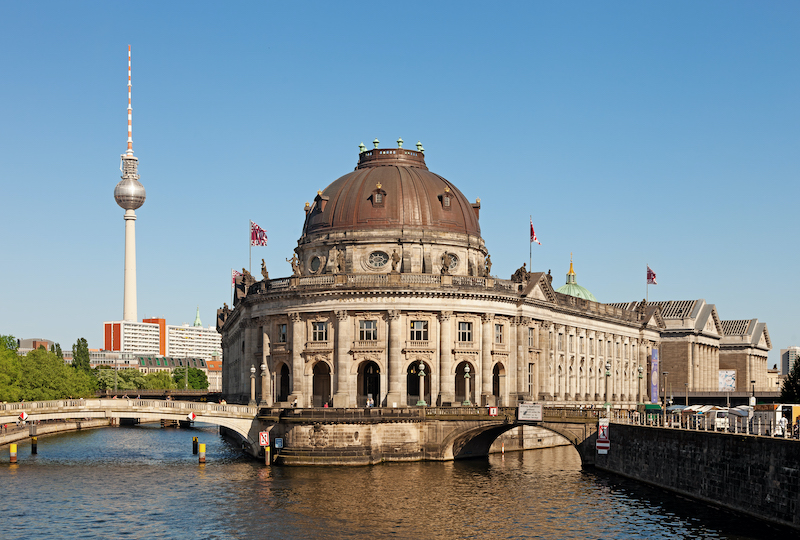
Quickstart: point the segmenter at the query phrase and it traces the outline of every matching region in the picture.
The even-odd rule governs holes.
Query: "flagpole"
[[[231,269],[231,306],[233,306],[234,292],[234,288],[233,269]]]
[[[646,279],[646,302],[650,303],[649,302],[649,275],[648,276]],[[649,270],[649,262],[647,265],[647,269]],[[649,274],[647,271],[646,274]]]
[[[532,238],[529,238],[529,266],[528,271],[532,273]],[[532,215],[530,215],[530,222],[532,225]]]
[[[251,272],[252,268],[252,222],[250,222],[248,233],[249,256],[249,260],[248,271]]]

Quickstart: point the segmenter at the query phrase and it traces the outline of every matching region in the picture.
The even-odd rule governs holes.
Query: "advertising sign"
[[[725,392],[734,391],[736,390],[736,370],[719,370],[719,391]]]
[[[541,404],[528,402],[523,402],[518,407],[518,421],[536,421],[541,422],[543,419],[543,408]]]
[[[651,372],[650,391],[651,403],[659,403],[659,370],[658,349],[653,348],[651,352]]]

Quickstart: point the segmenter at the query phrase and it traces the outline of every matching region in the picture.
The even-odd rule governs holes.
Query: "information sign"
[[[489,406],[488,411],[489,416],[497,416],[498,414],[498,407],[490,407]]]
[[[276,438],[275,441],[275,447],[276,449],[280,449],[283,448],[283,438]]]
[[[23,421],[24,421],[28,418],[28,414],[27,413],[23,411],[19,416],[19,419]]]
[[[259,442],[260,446],[262,446],[266,447],[270,446],[269,435],[269,431],[262,431],[264,432],[259,432]]]
[[[196,414],[193,412],[192,412],[187,415],[187,419],[190,421],[194,421],[196,418]]]
[[[598,421],[598,437],[597,437],[599,441],[609,441],[609,418],[600,418]]]
[[[543,421],[543,408],[541,404],[528,402],[523,402],[518,407],[518,421]]]

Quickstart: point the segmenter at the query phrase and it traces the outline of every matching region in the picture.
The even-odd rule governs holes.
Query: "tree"
[[[168,371],[161,371],[156,373],[150,373],[145,376],[145,389],[176,389],[177,387],[170,374]]]
[[[13,335],[0,335],[0,350],[3,349],[14,351],[18,351],[18,343],[16,339]]]
[[[188,373],[188,381],[189,389],[193,389],[204,390],[208,388],[209,384],[206,374],[200,369],[190,367]],[[186,375],[186,368],[178,367],[173,371],[173,381],[177,384],[177,388],[184,388],[184,384]]]
[[[59,343],[55,343],[55,353],[59,359],[60,358],[63,362],[63,359],[64,361],[63,352]]]
[[[88,347],[88,341],[84,338],[79,338],[76,344],[74,344],[72,348],[73,352],[73,360],[72,364],[73,368],[89,373],[91,371],[90,362],[90,357]]]
[[[784,380],[782,386],[780,400],[783,403],[800,403],[800,362],[795,362],[790,372]]]
[[[19,380],[21,367],[19,358],[15,350],[7,349],[0,343],[0,401],[16,402],[20,401],[20,397]]]
[[[5,390],[9,398],[0,395],[0,399],[18,401],[22,399],[29,401],[36,401],[60,399],[71,397],[85,397],[92,396],[96,387],[96,380],[91,374],[78,370],[73,370],[53,353],[41,348],[30,352],[23,357],[18,357],[16,364],[4,362],[0,367],[0,394]],[[4,384],[7,380],[11,384],[7,386]]]
[[[101,390],[114,389],[115,385],[115,376],[116,378],[116,386],[117,390],[132,390],[145,388],[146,384],[146,380],[144,375],[136,369],[126,368],[127,369],[116,370],[107,366],[101,366],[94,371],[98,382],[98,386]]]

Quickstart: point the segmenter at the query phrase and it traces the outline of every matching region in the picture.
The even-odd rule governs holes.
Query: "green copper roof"
[[[194,327],[202,327],[202,324],[200,319],[199,310],[199,306],[197,307],[196,318],[193,324]]]
[[[570,269],[567,275],[566,284],[557,289],[556,292],[596,302],[599,302],[594,295],[585,288],[577,284],[576,277],[573,267],[572,260],[570,263]]]

